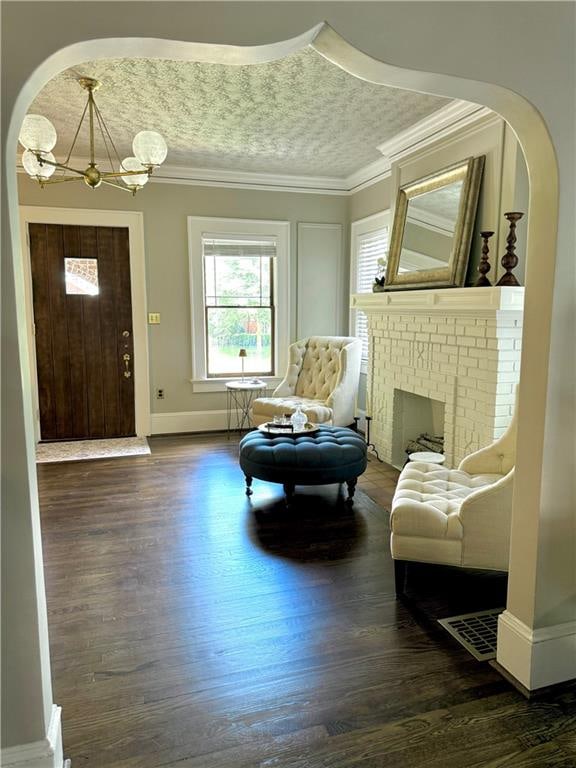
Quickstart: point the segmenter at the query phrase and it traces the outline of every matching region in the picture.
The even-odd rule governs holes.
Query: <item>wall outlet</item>
[[[148,323],[151,324],[160,324],[160,313],[157,313],[151,312],[149,313],[148,314]]]
[[[157,388],[156,391],[156,399],[163,399],[165,398],[164,389],[162,388]]]

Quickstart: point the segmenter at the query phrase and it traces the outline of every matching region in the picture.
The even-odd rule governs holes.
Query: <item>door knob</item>
[[[123,355],[123,359],[125,368],[123,374],[125,378],[129,378],[131,377],[131,373],[130,368],[129,366],[131,357],[129,353],[124,353]]]

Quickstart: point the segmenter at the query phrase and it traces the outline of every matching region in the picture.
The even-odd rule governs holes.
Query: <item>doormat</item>
[[[503,612],[504,608],[499,608],[437,620],[455,639],[479,661],[484,661],[496,658],[497,628],[498,616]]]
[[[128,438],[104,439],[45,443],[38,444],[36,448],[36,463],[50,463],[98,459],[102,459],[150,454],[150,448],[146,438],[132,437]]]

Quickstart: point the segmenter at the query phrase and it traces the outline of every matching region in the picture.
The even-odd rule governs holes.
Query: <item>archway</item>
[[[12,318],[18,338],[18,365],[22,402],[21,422],[24,426],[26,463],[21,474],[27,484],[35,531],[34,537],[39,613],[44,612],[37,502],[33,453],[34,438],[26,383],[29,379],[23,311],[24,298],[19,237],[15,155],[19,128],[29,105],[42,86],[60,71],[88,59],[139,56],[195,59],[204,62],[245,64],[278,59],[309,45],[332,62],[358,77],[377,83],[473,101],[487,106],[505,118],[515,131],[525,152],[531,191],[527,254],[527,279],[522,380],[519,396],[520,419],[517,492],[515,497],[510,580],[510,598],[521,621],[528,625],[532,617],[532,608],[521,587],[536,580],[534,548],[538,533],[545,417],[548,376],[548,354],[554,269],[552,256],[545,263],[537,257],[541,253],[554,251],[550,244],[555,243],[558,213],[557,167],[553,147],[542,119],[534,107],[521,97],[501,87],[449,76],[399,69],[367,56],[349,44],[325,23],[296,38],[277,44],[243,48],[147,39],[122,38],[86,41],[66,47],[41,64],[18,96],[10,121],[7,144],[7,182],[10,223],[12,280],[16,300]],[[48,663],[44,616],[39,619],[43,661]],[[518,510],[522,510],[522,526],[518,521]]]

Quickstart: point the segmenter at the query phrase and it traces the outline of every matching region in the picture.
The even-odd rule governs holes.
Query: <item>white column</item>
[[[16,292],[7,227],[4,227],[2,249],[5,256],[2,267],[2,552],[2,740],[1,765],[8,768],[61,768],[63,763],[60,723],[60,708],[54,705],[52,696],[46,608],[35,466],[33,454],[34,438],[30,400],[30,381],[26,357],[20,358],[19,351],[17,318],[22,337],[25,326],[21,307],[16,308],[15,295],[23,296],[22,285]],[[25,348],[25,338],[21,338],[20,349]],[[15,279],[23,280],[21,273]]]
[[[530,691],[576,678],[576,514],[571,497],[557,491],[566,485],[566,473],[571,473],[574,482],[573,446],[558,443],[564,403],[573,397],[569,389],[552,395],[549,391],[547,415],[547,448],[542,457],[544,483],[542,489],[539,516],[535,519],[522,515],[523,504],[514,504],[511,538],[512,542],[507,607],[499,619],[497,661]],[[514,493],[521,497],[522,489],[517,488]],[[518,439],[521,445],[522,435],[520,431]]]
[[[540,479],[539,487],[531,488],[526,474],[516,480],[512,521],[510,571],[507,606],[499,621],[497,661],[530,691],[576,678],[576,549],[575,432],[574,313],[574,245],[572,234],[570,239],[559,237],[554,289],[554,299],[545,414],[533,407],[539,393],[534,390],[534,368],[546,361],[523,359],[520,398],[517,463],[532,469],[532,475]],[[525,339],[532,345],[538,332],[540,316],[530,317],[532,304],[527,286],[525,320],[531,325]],[[543,419],[545,440],[539,452],[528,434],[531,425]],[[541,259],[527,263],[527,281],[538,289],[538,279],[532,279],[532,270],[541,265]],[[534,492],[539,492],[537,514],[534,508]]]

